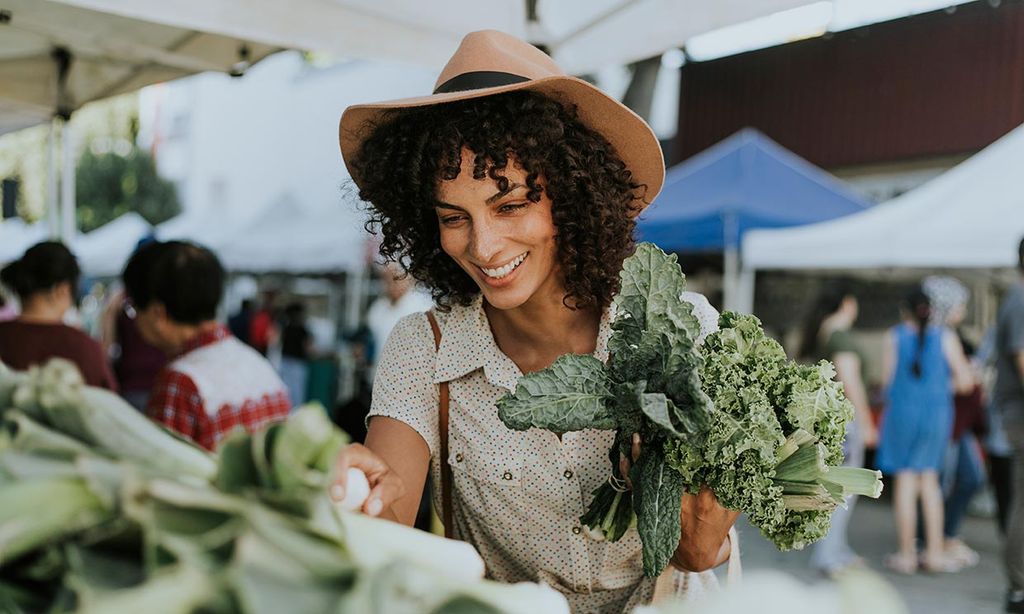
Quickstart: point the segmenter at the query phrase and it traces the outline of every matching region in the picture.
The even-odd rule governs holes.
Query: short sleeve
[[[373,416],[386,416],[405,423],[419,433],[428,446],[433,457],[439,448],[438,426],[438,391],[434,381],[435,360],[436,356],[433,334],[428,320],[424,312],[403,317],[394,328],[385,342],[375,374],[372,390],[371,408],[367,417],[367,423]]]
[[[718,320],[719,318],[719,312],[710,303],[705,296],[699,293],[686,291],[681,294],[681,300],[688,302],[693,306],[692,314],[697,318],[700,325],[700,334],[696,343],[701,344],[707,336],[719,330]]]
[[[146,414],[154,421],[209,449],[213,449],[202,439],[203,423],[208,421],[201,397],[194,382],[188,375],[166,367],[158,376],[146,408]]]

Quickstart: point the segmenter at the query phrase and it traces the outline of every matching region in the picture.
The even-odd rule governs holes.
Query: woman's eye
[[[446,216],[441,218],[441,223],[447,226],[454,226],[458,224],[464,220],[464,216],[457,215],[455,216]]]
[[[498,210],[502,213],[512,213],[518,210],[520,210],[526,207],[528,203],[508,203],[500,206]]]

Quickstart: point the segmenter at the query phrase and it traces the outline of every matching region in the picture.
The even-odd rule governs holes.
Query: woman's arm
[[[856,417],[859,422],[864,444],[870,446],[876,445],[877,434],[872,417],[867,395],[863,382],[860,357],[854,352],[844,351],[833,355],[833,362],[835,366],[838,379],[843,385],[845,394],[855,408]]]
[[[971,392],[975,385],[975,378],[969,363],[964,353],[962,344],[954,331],[944,328],[942,340],[944,354],[952,372],[955,391],[960,394],[965,394]]]
[[[361,469],[366,475],[372,490],[363,506],[364,513],[389,519],[410,526],[414,525],[430,463],[430,452],[427,444],[420,434],[404,422],[385,416],[376,416],[371,419],[365,445],[353,444],[344,449],[337,459],[335,469],[336,482],[330,493],[338,501],[344,497],[347,468],[352,467]]]

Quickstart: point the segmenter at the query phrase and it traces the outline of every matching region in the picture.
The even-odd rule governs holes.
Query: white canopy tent
[[[147,19],[145,15],[129,16],[88,8],[88,4],[55,0],[5,0],[0,7],[0,134],[51,121],[48,194],[49,232],[70,244],[74,239],[75,222],[74,177],[74,136],[65,123],[74,111],[85,103],[138,89],[147,85],[210,70],[240,74],[251,64],[280,49],[275,45],[214,33],[199,28],[181,27]],[[63,149],[60,195],[58,202],[57,141]],[[114,4],[129,5],[123,0]]]
[[[919,188],[869,210],[834,221],[782,230],[760,230],[747,233],[742,244],[744,308],[752,308],[754,271],[768,269],[813,270],[901,269],[1006,269],[1015,266],[1017,248],[1024,232],[1024,126],[1019,126],[974,156]]]
[[[567,72],[580,75],[611,64],[622,64],[653,56],[684,44],[692,36],[809,3],[805,0],[550,0],[445,0],[439,3],[416,0],[175,0],[60,0],[66,4],[189,29],[254,40],[285,48],[321,50],[347,57],[391,59],[440,68],[466,32],[482,29],[499,29],[545,47]]]
[[[137,213],[129,212],[102,226],[80,237],[75,246],[74,250],[84,273],[96,277],[110,277],[119,275],[140,240],[153,233],[152,226]]]
[[[319,274],[345,271],[358,272],[365,267],[365,232],[358,222],[359,218],[338,202],[318,207],[305,206],[290,195],[284,195],[217,248],[227,270],[252,273],[275,272],[302,274]]]
[[[25,250],[37,243],[46,239],[48,233],[45,225],[41,223],[27,224],[17,217],[0,223],[0,267],[21,257]]]

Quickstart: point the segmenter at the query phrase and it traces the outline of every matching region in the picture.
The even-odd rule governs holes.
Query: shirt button
[[[504,480],[509,480],[509,481],[513,479],[513,475],[510,471],[506,471],[502,476]]]
[[[571,470],[566,470],[563,475],[567,479],[572,479],[574,474]]]
[[[578,535],[582,532],[581,527],[577,526],[574,526],[572,529],[572,533],[576,535]]]
[[[459,453],[458,452],[455,456],[456,463],[457,462],[461,462],[465,459],[464,458],[463,454]]]

